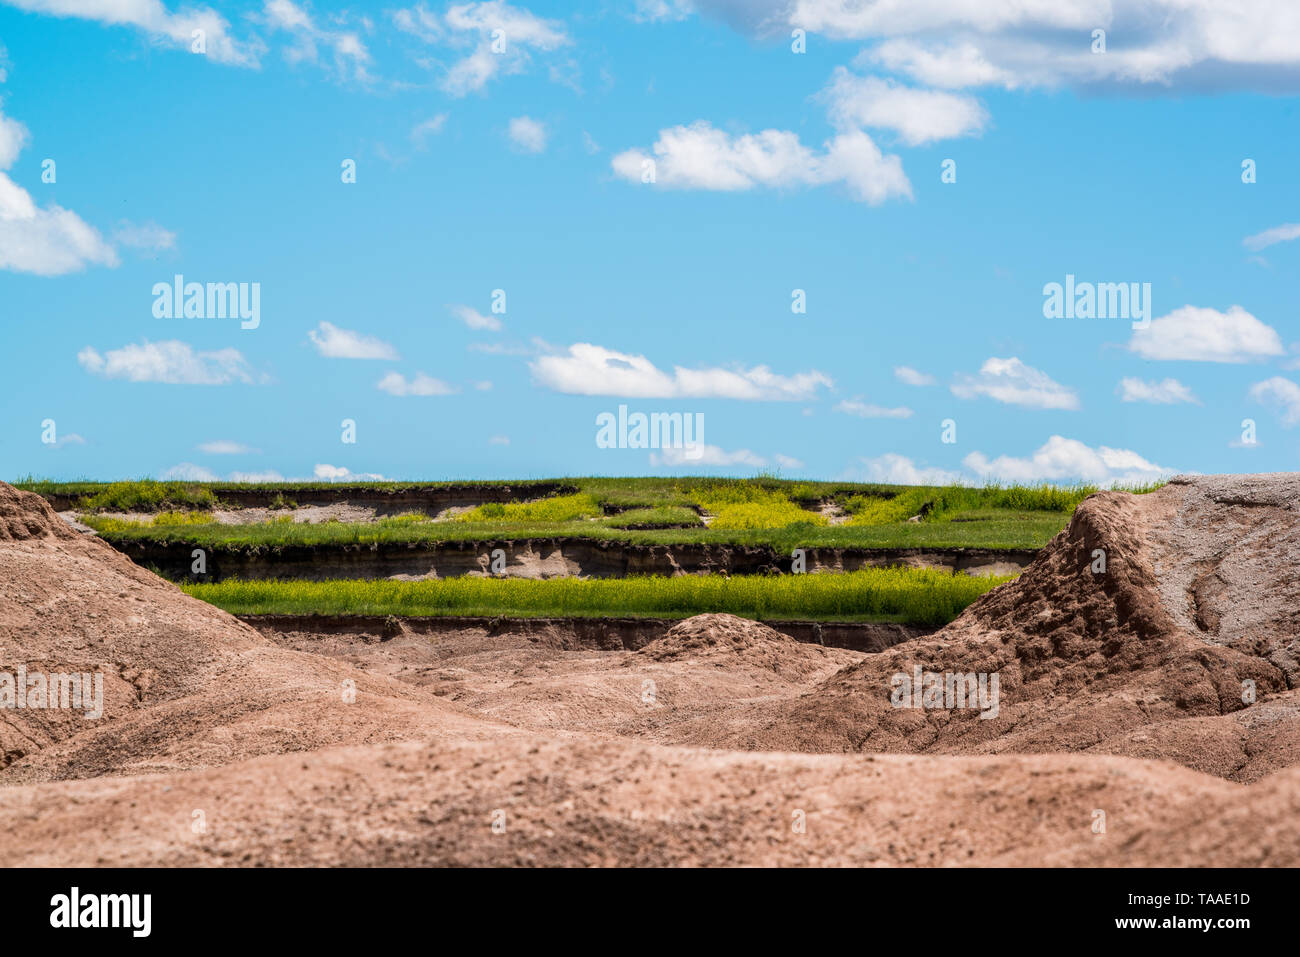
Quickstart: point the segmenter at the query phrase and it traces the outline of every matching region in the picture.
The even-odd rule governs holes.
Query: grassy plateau
[[[783,551],[798,547],[958,547],[1026,550],[1041,547],[1064,526],[1080,500],[1098,490],[1092,486],[894,486],[863,483],[801,482],[761,477],[752,479],[667,478],[582,478],[508,483],[517,501],[482,504],[454,516],[436,517],[417,510],[372,521],[294,522],[295,495],[336,490],[340,500],[377,493],[386,495],[454,488],[472,499],[474,489],[498,487],[507,483],[365,483],[343,487],[322,483],[247,484],[140,481],[59,483],[29,478],[15,484],[38,493],[76,496],[82,519],[108,541],[148,540],[213,548],[262,550],[293,546],[365,545],[549,538],[585,538],[647,544],[708,543],[770,546]],[[233,508],[222,496],[264,490],[269,507],[285,510],[270,521],[218,522],[213,510]],[[144,519],[122,517],[127,511],[152,513]],[[556,489],[559,493],[529,499],[540,489]]]
[[[414,545],[530,539],[585,539],[655,545],[712,544],[766,546],[787,554],[796,547],[1039,549],[1064,527],[1079,502],[1099,489],[1091,486],[895,486],[864,483],[791,481],[764,476],[750,479],[684,478],[579,478],[510,482],[248,484],[139,481],[62,483],[28,478],[17,486],[53,497],[112,544],[150,543],[269,554],[291,547]],[[237,614],[275,614],[652,617],[679,618],[706,612],[727,612],[756,619],[895,622],[926,627],[943,626],[986,591],[1009,579],[907,568],[877,568],[837,574],[528,579],[467,577],[435,581],[357,580],[324,581],[270,580],[183,584],[187,593]]]

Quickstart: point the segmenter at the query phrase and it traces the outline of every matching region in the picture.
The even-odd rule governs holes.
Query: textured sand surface
[[[798,643],[764,626],[721,615],[692,618],[638,651],[575,650],[565,642],[472,630],[446,637],[287,634],[269,638],[142,570],[101,542],[70,530],[41,499],[0,484],[0,670],[103,671],[107,707],[98,721],[69,710],[0,710],[0,864],[1107,864],[1300,864],[1300,647],[1300,475],[1182,479],[1146,497],[1104,492],[1084,502],[1069,526],[1017,581],[993,591],[940,633],[872,656]],[[977,710],[899,709],[890,704],[891,677],[923,670],[997,673],[1001,686],[997,718],[981,719]],[[1106,572],[1093,574],[1096,550],[1106,551]]]

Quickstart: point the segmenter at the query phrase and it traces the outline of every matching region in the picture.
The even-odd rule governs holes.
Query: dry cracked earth
[[[70,529],[40,497],[0,484],[0,672],[102,672],[105,712],[93,721],[74,709],[0,709],[0,865],[1277,865],[1300,863],[1300,474],[1180,478],[1151,494],[1097,493],[1017,580],[990,592],[942,631],[871,655],[799,643],[762,625],[718,614],[689,619],[637,651],[592,648],[567,635],[469,629],[452,635],[260,632],[131,563],[103,542]],[[985,708],[895,707],[897,677],[921,672],[997,675],[996,717]]]

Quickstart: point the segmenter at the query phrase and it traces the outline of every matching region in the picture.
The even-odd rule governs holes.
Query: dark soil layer
[[[557,538],[486,541],[311,546],[210,548],[205,550],[206,576],[192,574],[195,546],[188,543],[164,543],[147,540],[119,540],[114,546],[137,563],[173,580],[220,581],[228,579],[325,581],[337,579],[440,578],[490,574],[491,552],[502,548],[506,557],[505,577],[538,578],[569,577],[620,578],[635,575],[663,575],[717,573],[742,575],[789,573],[791,558],[767,546],[685,543],[669,545],[646,545],[583,538]],[[1017,574],[1035,558],[1035,551],[978,549],[890,549],[813,547],[805,549],[808,572],[839,572],[890,566],[931,568],[975,574]]]

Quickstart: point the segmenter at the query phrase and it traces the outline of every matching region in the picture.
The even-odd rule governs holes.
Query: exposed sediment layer
[[[288,579],[318,581],[337,579],[427,579],[490,575],[494,550],[505,553],[504,577],[539,579],[562,577],[619,578],[635,575],[726,574],[777,574],[791,571],[791,557],[768,546],[701,543],[653,545],[583,538],[554,538],[427,543],[205,548],[206,577],[192,575],[194,544],[127,539],[113,544],[136,562],[175,580],[192,579],[201,581]],[[852,571],[867,568],[893,566],[934,569],[975,575],[1018,574],[1038,553],[1029,550],[806,547],[806,570],[811,573]]]

